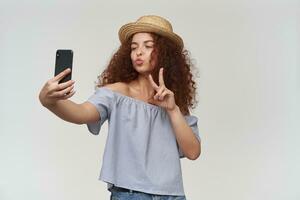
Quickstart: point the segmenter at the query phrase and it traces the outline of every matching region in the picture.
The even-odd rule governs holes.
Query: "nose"
[[[143,51],[142,52],[142,48],[138,48],[136,52],[137,55],[142,55]]]

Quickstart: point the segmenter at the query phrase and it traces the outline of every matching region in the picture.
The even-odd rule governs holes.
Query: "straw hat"
[[[152,32],[166,37],[170,39],[181,47],[182,50],[183,46],[184,46],[183,41],[181,37],[174,33],[173,30],[171,23],[167,20],[159,16],[153,15],[147,15],[141,17],[135,22],[129,23],[124,25],[120,28],[118,33],[121,43],[123,43],[134,34],[140,32]]]

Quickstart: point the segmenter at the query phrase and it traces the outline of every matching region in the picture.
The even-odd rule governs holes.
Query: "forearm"
[[[176,139],[180,148],[185,156],[190,159],[194,160],[198,158],[201,152],[201,148],[200,143],[197,138],[194,134],[191,128],[187,123],[178,106],[177,105],[175,109],[171,111],[167,111],[174,131],[176,136]]]
[[[74,102],[70,100],[59,100],[53,105],[47,106],[48,109],[60,118],[66,121],[77,124],[83,124],[84,122],[85,111],[83,107],[81,105]]]

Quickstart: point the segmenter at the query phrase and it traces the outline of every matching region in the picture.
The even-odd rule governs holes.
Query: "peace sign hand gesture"
[[[152,77],[151,74],[148,77],[149,80],[156,93],[153,98],[153,99],[150,100],[150,103],[157,105],[164,108],[168,111],[171,111],[175,109],[177,105],[176,106],[174,95],[174,93],[166,87],[163,78],[163,68],[160,68],[159,75],[159,86],[154,82]]]

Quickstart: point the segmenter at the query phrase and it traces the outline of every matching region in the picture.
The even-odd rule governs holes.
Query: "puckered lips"
[[[137,59],[133,62],[137,65],[141,65],[145,62],[141,59]]]

